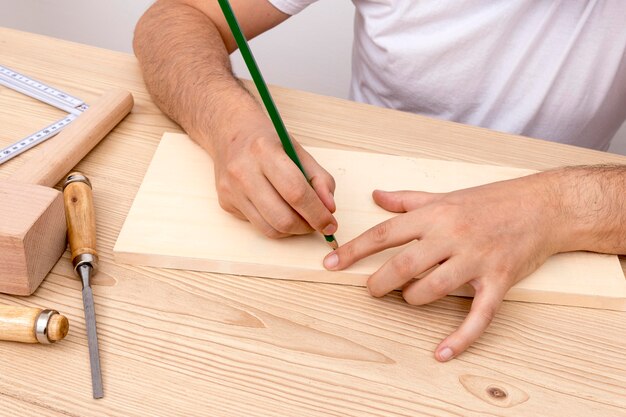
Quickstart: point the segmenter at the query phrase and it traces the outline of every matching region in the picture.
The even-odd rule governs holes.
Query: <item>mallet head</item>
[[[55,189],[38,185],[0,181],[0,292],[17,295],[29,295],[33,293],[64,252],[66,248],[66,226],[62,193]]]

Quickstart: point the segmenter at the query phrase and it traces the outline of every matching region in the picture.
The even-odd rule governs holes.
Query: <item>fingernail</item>
[[[440,349],[439,356],[440,360],[445,362],[452,358],[454,356],[454,352],[448,347],[446,347],[441,350]]]
[[[325,268],[329,269],[333,269],[337,266],[339,262],[339,258],[337,254],[333,253],[332,253],[326,257],[323,262]]]
[[[325,235],[330,235],[336,232],[337,228],[337,226],[333,224],[328,224],[322,231],[322,233]]]

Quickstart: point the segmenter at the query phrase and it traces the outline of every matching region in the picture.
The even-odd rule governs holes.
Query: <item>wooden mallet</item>
[[[83,157],[129,113],[133,105],[133,97],[128,91],[114,90],[105,94],[74,121],[57,135],[28,152],[29,159],[12,174],[8,179],[0,180],[0,292],[18,295],[31,295],[66,250],[66,223],[63,196],[61,192],[53,188]]]

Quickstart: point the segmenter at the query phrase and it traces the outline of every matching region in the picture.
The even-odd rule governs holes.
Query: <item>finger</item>
[[[287,235],[309,234],[313,229],[293,208],[289,206],[270,183],[264,178],[256,183],[252,189],[247,189],[247,193],[249,200],[266,223],[279,233]]]
[[[223,206],[221,207],[225,208],[223,209],[232,215],[242,220],[248,220],[247,218],[240,210],[233,206],[231,206],[227,208]]]
[[[276,229],[269,224],[250,201],[246,199],[238,204],[238,209],[245,217],[251,223],[260,231],[266,236],[274,239],[281,238],[289,236],[289,234],[277,231]]]
[[[354,239],[343,245],[326,257],[324,261],[324,265],[327,269],[334,270],[343,269],[351,265],[359,260],[388,248],[402,245],[421,237],[421,232],[424,226],[423,222],[418,213],[414,212],[400,215],[387,220],[369,229]]]
[[[380,190],[375,190],[373,193],[373,199],[378,205],[388,211],[402,213],[414,210],[430,203],[440,197],[440,194],[414,191],[397,191],[391,192]]]
[[[449,294],[471,279],[473,271],[469,271],[466,266],[462,264],[459,257],[451,257],[422,278],[406,286],[403,290],[403,297],[409,304],[416,305],[422,305],[430,303],[443,297]]]
[[[309,178],[309,182],[319,197],[322,202],[331,213],[336,212],[336,206],[334,198],[335,184],[334,178],[320,165],[315,160],[309,153],[300,146],[298,146],[297,149],[300,159]]]
[[[310,225],[315,229],[325,234],[333,234],[337,228],[337,223],[331,212],[324,204],[298,168],[289,158],[285,153],[284,157],[276,158],[273,162],[265,161],[262,162],[264,174],[275,189],[285,202],[291,207]]]
[[[310,185],[311,185],[321,201],[331,214],[336,211],[336,203],[335,203],[333,191],[330,190],[328,179],[318,175],[319,176],[312,176],[309,181]],[[334,180],[331,182],[334,183]]]
[[[505,289],[492,286],[479,289],[475,296],[470,311],[460,327],[439,344],[434,355],[438,361],[446,361],[457,356],[464,351],[475,341],[480,337],[492,321],[506,293]]]
[[[241,210],[237,206],[237,204],[241,205],[241,202],[237,202],[240,200],[247,204],[251,204],[248,200],[244,195],[237,193],[233,193],[232,191],[234,187],[216,182],[216,186],[218,190],[218,201],[222,209],[234,216],[242,220],[250,221]]]
[[[409,245],[398,254],[389,259],[385,264],[368,279],[367,284],[368,289],[371,295],[376,297],[380,297],[392,291],[401,287],[406,283],[437,264],[447,257],[447,253],[441,247],[431,248],[422,242],[418,241]]]

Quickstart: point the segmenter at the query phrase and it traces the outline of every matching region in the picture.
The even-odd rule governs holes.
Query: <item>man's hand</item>
[[[475,288],[475,295],[470,312],[459,328],[440,343],[434,354],[439,361],[446,361],[461,353],[483,333],[492,320],[506,292],[514,284],[535,270],[551,255],[563,249],[557,239],[562,226],[561,207],[550,182],[541,180],[537,174],[528,177],[442,194],[406,191],[392,192],[375,191],[372,196],[377,204],[388,211],[403,213],[372,228],[328,255],[324,261],[325,267],[331,270],[343,269],[363,258],[388,248],[408,244],[400,253],[391,258],[368,279],[367,286],[372,296],[381,297],[393,290],[401,288],[405,300],[412,305],[426,304],[443,297],[466,283]],[[437,267],[418,280],[413,279],[436,265]]]
[[[140,63],[146,84],[155,102],[213,157],[215,165],[218,194],[222,207],[239,217],[248,219],[267,236],[279,237],[310,232],[314,229],[327,234],[335,233],[337,223],[332,214],[335,208],[333,199],[334,181],[299,145],[295,146],[313,188],[284,151],[269,119],[256,101],[233,75],[228,55],[236,48],[236,44],[217,2],[194,0],[159,0],[142,16],[135,31],[134,48]],[[230,0],[231,5],[247,38],[251,39],[287,19],[288,15],[281,12],[266,0]]]
[[[254,120],[248,119],[244,125],[242,122],[238,135],[231,140],[216,142],[212,155],[214,159],[217,191],[222,208],[242,219],[247,219],[266,235],[273,238],[278,238],[296,234],[304,234],[316,230],[326,235],[335,233],[338,224],[332,214],[336,210],[333,195],[335,185],[333,177],[317,163],[297,142],[292,141],[310,182],[310,184],[296,165],[287,155],[268,118],[259,112],[259,117],[249,114]]]

